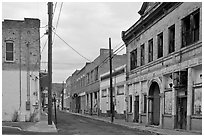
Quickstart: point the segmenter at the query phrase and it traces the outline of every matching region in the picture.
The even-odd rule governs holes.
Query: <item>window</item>
[[[195,89],[194,87],[194,91],[193,104],[193,114],[196,115],[202,115],[202,87],[196,87]]]
[[[147,95],[144,95],[144,105],[143,110],[144,108],[143,112],[146,113],[147,105]]]
[[[158,38],[158,58],[163,57],[163,33],[161,33],[157,36]]]
[[[145,64],[145,50],[144,45],[145,44],[141,45],[141,66]]]
[[[154,61],[153,60],[153,39],[152,39],[148,41],[148,47],[149,45],[148,52],[148,62]]]
[[[102,97],[106,97],[107,95],[107,91],[108,90],[104,89],[100,92],[102,92]]]
[[[171,53],[175,51],[175,25],[172,25],[169,29],[168,33],[169,31],[169,53]]]
[[[11,42],[6,42],[6,61],[12,61],[10,62],[14,61],[14,44]]]
[[[123,86],[118,86],[117,89],[117,95],[124,95],[124,86],[122,85]]]
[[[136,68],[137,66],[137,49],[136,49],[131,52],[130,53],[130,69],[132,70]]]
[[[199,40],[199,27],[200,17],[199,17],[200,15],[199,10],[196,11],[186,17],[182,20],[182,47],[188,46],[189,45]]]
[[[112,87],[112,96],[115,97],[115,90],[114,89],[116,88]],[[109,93],[108,91],[110,97],[110,88],[108,88]]]
[[[87,84],[89,84],[90,80],[90,73],[87,73]]]
[[[95,70],[95,81],[99,80],[98,79],[98,67],[96,67]]]
[[[172,114],[172,92],[170,91],[166,92],[164,94],[164,99],[165,101],[164,100],[165,109],[164,113],[167,114]]]
[[[132,95],[129,95],[129,113],[133,112],[132,111]]]

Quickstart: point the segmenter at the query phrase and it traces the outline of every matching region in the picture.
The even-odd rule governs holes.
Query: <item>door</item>
[[[187,97],[179,97],[178,99],[178,103],[177,107],[178,105],[177,112],[178,112],[177,115],[178,113],[177,118],[177,124],[179,129],[186,129],[187,118],[186,120],[187,116]]]
[[[135,122],[139,122],[139,96],[137,96],[135,97],[134,106],[134,111],[135,115],[134,120]]]

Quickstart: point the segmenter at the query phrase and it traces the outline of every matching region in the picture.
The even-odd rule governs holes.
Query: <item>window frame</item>
[[[168,38],[169,36],[168,45],[168,52],[169,54],[175,52],[175,24],[174,24],[168,28]],[[172,40],[172,35],[173,35],[173,39]],[[173,34],[172,33],[173,31]]]
[[[186,16],[181,20],[182,24],[181,29],[182,27],[181,36],[182,36],[181,39],[182,43],[181,48],[186,47],[194,43],[195,43],[200,40],[200,35],[199,37],[200,31],[200,8],[198,8],[198,9],[191,13]],[[194,27],[196,27],[192,25],[194,24],[195,26],[194,22],[195,24],[195,16],[198,15],[198,22],[197,20],[198,25],[197,27],[199,28],[195,29]],[[198,37],[195,37],[195,30],[198,30]],[[188,25],[189,25],[189,29],[188,31],[186,30],[187,26]],[[188,38],[189,37],[191,38]]]
[[[102,89],[101,92],[101,97],[103,98],[107,97],[108,93],[107,95],[107,89]],[[106,94],[105,95],[102,93],[106,92]]]
[[[131,101],[133,100],[132,97],[133,99],[132,95],[129,95],[129,102],[128,106],[129,104],[128,111],[130,113],[132,113],[133,109],[132,111],[132,106],[133,102]]]
[[[13,41],[6,41],[5,44],[5,62],[11,62],[11,63],[15,61],[15,56],[14,51],[15,53],[15,45]],[[7,48],[7,43],[12,44],[13,48],[12,47],[13,51],[12,52],[10,51],[9,50],[9,54],[10,52],[13,53],[13,60],[7,60],[7,51],[8,53]]]
[[[157,58],[160,58],[163,57],[163,44],[165,44],[163,43],[163,32],[160,33],[157,35],[157,49],[159,50],[157,51]],[[161,41],[161,44],[160,41]],[[162,38],[162,39],[161,38]],[[160,39],[161,39],[161,40]]]
[[[140,60],[140,66],[146,65],[145,64],[145,44],[142,44],[140,47],[141,54],[140,57],[141,57]]]
[[[124,91],[125,93],[124,89],[124,85],[119,85],[121,86],[117,86],[117,95],[124,95]],[[118,90],[119,92],[119,88],[123,88],[123,93],[119,93]]]
[[[148,43],[148,62],[152,62],[153,60],[153,38],[149,40]]]
[[[132,70],[136,68],[137,68],[137,48],[133,50],[130,52],[130,70]]]

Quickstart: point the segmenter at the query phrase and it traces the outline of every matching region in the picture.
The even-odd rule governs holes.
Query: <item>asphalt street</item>
[[[138,129],[129,129],[129,128],[118,125],[116,125],[109,123],[85,117],[64,112],[58,111],[57,116],[57,122],[58,134],[71,135],[149,135],[152,133],[136,130]]]

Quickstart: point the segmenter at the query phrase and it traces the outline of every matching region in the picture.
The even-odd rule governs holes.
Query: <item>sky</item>
[[[117,49],[121,44],[122,46],[121,32],[126,30],[132,26],[140,17],[138,13],[142,5],[142,2],[75,2],[53,2],[54,17],[53,18],[53,26],[57,35],[53,34],[52,61],[53,62],[52,69],[52,83],[61,83],[67,79],[76,69],[80,69],[84,66],[86,62],[92,61],[99,56],[100,48],[109,48],[108,39],[111,38],[112,46],[113,49]],[[47,70],[47,62],[48,50],[46,41],[47,41],[48,36],[44,34],[47,29],[48,20],[47,3],[45,2],[2,2],[2,22],[4,19],[23,20],[26,18],[36,18],[40,19],[41,23],[40,33],[42,37],[41,40],[41,70]],[[72,46],[75,50],[85,57],[85,59],[79,55],[68,46]],[[125,49],[119,53],[117,54],[125,54]],[[58,38],[59,35],[65,42]],[[58,25],[56,24],[59,17]],[[60,8],[62,6],[60,15]]]

